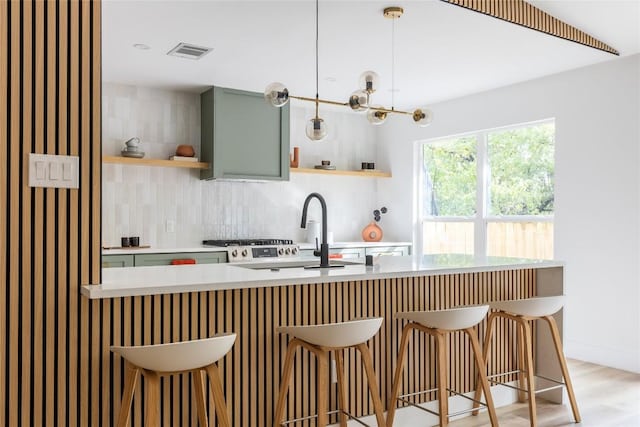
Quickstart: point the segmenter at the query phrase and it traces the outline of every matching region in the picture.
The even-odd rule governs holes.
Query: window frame
[[[488,153],[488,136],[492,133],[519,129],[552,123],[554,127],[554,172],[555,170],[555,159],[556,131],[555,118],[548,118],[539,120],[451,135],[418,141],[416,145],[414,168],[416,172],[414,182],[416,186],[414,205],[415,218],[414,241],[419,249],[420,253],[424,255],[424,222],[472,222],[474,226],[474,256],[487,256],[488,226],[491,222],[548,222],[554,223],[554,214],[550,215],[487,215],[489,204],[489,185],[490,173]],[[443,216],[423,215],[424,163],[424,147],[427,145],[466,137],[475,137],[476,143],[476,214],[471,216]],[[556,193],[554,184],[554,198]]]

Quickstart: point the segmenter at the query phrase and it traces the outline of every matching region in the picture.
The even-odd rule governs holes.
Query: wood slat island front
[[[387,406],[403,323],[394,319],[394,313],[399,311],[441,309],[461,305],[479,304],[491,301],[562,293],[562,266],[558,262],[533,266],[525,264],[487,268],[491,271],[473,271],[479,268],[463,267],[454,271],[417,271],[405,277],[381,277],[386,268],[361,274],[336,273],[336,279],[321,276],[300,279],[303,283],[264,283],[260,287],[249,281],[249,286],[167,293],[157,288],[158,294],[106,297],[90,299],[95,313],[100,313],[91,326],[102,345],[102,353],[91,356],[100,358],[110,388],[102,391],[110,403],[112,421],[117,417],[123,381],[123,361],[109,351],[109,345],[140,345],[203,338],[222,332],[236,332],[238,337],[233,349],[220,363],[228,409],[234,426],[271,426],[288,337],[274,333],[279,325],[330,323],[362,317],[380,316],[384,318],[381,330],[369,343],[383,403]],[[163,425],[197,425],[193,388],[189,375],[162,379],[161,406]],[[315,413],[315,362],[309,353],[297,354],[293,378],[294,385],[289,397],[287,419]],[[408,365],[403,382],[403,393],[427,389],[435,371],[433,345],[423,336],[416,335],[410,346]],[[451,387],[462,392],[472,391],[475,375],[468,342],[458,333],[449,338]],[[373,413],[373,406],[368,396],[360,359],[353,350],[345,353],[345,380],[349,387],[349,412],[359,416]],[[496,344],[490,366],[492,372],[514,370],[513,343],[515,332],[510,325],[498,324]],[[132,426],[144,425],[144,386],[139,384],[133,407]],[[112,283],[121,291],[130,286],[140,291],[132,278],[131,283]],[[336,408],[336,384],[331,382],[331,408]],[[153,276],[154,269],[187,267],[138,267]],[[240,267],[210,266],[212,274],[226,269]],[[538,347],[543,347],[545,337],[539,336]],[[293,275],[297,269],[288,269],[283,275]],[[91,285],[83,289],[84,295],[90,295]],[[479,326],[479,334],[484,334],[485,322]],[[554,375],[541,364],[540,368],[548,375]],[[315,425],[310,422],[298,425]]]

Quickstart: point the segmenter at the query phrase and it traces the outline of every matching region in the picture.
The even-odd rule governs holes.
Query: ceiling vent
[[[197,60],[209,53],[214,48],[209,48],[186,43],[180,43],[169,51],[166,55]]]

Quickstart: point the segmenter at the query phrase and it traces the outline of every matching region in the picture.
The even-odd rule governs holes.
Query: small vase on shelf
[[[362,237],[364,241],[373,242],[377,242],[381,240],[383,235],[382,229],[378,226],[376,222],[372,221],[362,230]]]

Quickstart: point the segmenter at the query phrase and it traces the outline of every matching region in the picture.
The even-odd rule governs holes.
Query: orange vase
[[[362,231],[362,237],[364,241],[373,242],[377,242],[381,240],[383,235],[382,229],[378,226],[376,222],[370,222]]]

